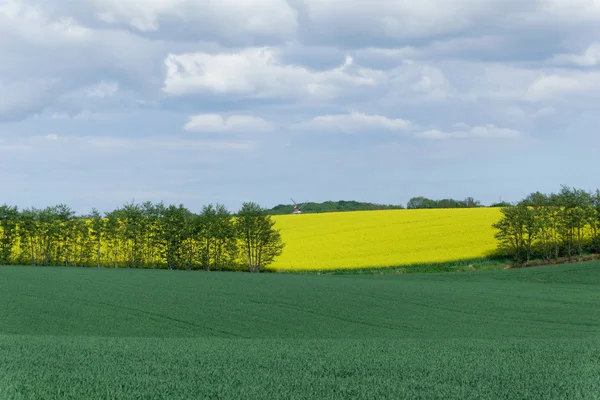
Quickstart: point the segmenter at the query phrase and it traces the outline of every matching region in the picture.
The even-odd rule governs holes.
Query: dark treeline
[[[463,208],[482,207],[481,202],[469,197],[463,200],[448,199],[434,200],[424,197],[414,197],[409,200],[406,207],[400,204],[397,205],[389,204],[390,205],[365,202],[351,201],[328,201],[320,203],[308,202],[302,204],[302,213],[318,213],[333,212],[356,211],[384,210],[413,209],[453,208]],[[266,211],[272,215],[290,214],[294,209],[294,205],[290,204],[280,204]],[[496,203],[489,207],[500,207],[508,205],[508,203]]]
[[[222,205],[206,205],[198,215],[184,207],[147,202],[142,204],[131,203],[103,215],[95,209],[90,215],[78,216],[67,206],[61,205],[39,209],[34,208],[21,210],[7,205],[0,206],[0,266],[9,264],[116,267],[221,270],[247,269],[253,272],[260,271],[282,253],[283,245],[280,234],[274,227],[274,222],[264,209],[253,203],[246,203],[235,216]]]
[[[367,202],[349,201],[339,200],[341,201],[326,201],[321,203],[307,202],[301,205],[303,213],[320,213],[333,212],[356,211],[385,210],[392,209],[404,209],[403,205],[390,205],[371,203]],[[269,214],[274,215],[291,214],[295,206],[291,204],[280,204],[268,210]]]
[[[524,264],[533,259],[541,259],[546,261],[555,260],[562,257],[569,257],[600,253],[600,189],[594,193],[563,186],[559,193],[545,194],[537,192],[530,195],[515,205],[502,208],[502,219],[493,226],[497,229],[496,237],[499,242],[499,249],[502,253],[511,257],[519,264]]]
[[[424,197],[414,197],[409,200],[407,207],[409,209],[423,209],[446,208],[469,208],[482,207],[481,202],[469,197],[463,200],[448,199],[434,200]]]

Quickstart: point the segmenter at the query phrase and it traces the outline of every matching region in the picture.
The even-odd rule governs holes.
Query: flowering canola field
[[[283,215],[273,217],[286,245],[282,255],[276,259],[269,269],[276,270],[317,270],[414,265],[424,263],[435,263],[485,257],[495,250],[496,246],[492,224],[500,220],[500,210],[496,208],[476,208],[471,209],[393,210],[291,215]]]

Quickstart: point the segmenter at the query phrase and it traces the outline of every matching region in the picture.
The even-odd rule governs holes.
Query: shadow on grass
[[[513,260],[504,256],[491,253],[485,257],[457,260],[434,263],[424,263],[405,265],[384,266],[356,268],[324,269],[298,270],[268,270],[264,272],[273,273],[307,274],[328,275],[336,275],[340,274],[349,275],[376,274],[395,274],[418,273],[462,272],[485,270],[499,270],[509,268]]]

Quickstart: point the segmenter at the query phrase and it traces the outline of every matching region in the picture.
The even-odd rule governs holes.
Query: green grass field
[[[600,399],[600,262],[517,270],[409,275],[317,275],[218,273],[152,270],[52,268],[48,267],[0,267],[0,399],[197,399],[201,398],[294,399],[364,398],[371,399]]]

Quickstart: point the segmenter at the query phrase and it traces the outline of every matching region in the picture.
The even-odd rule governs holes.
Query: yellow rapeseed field
[[[468,209],[398,210],[349,212],[316,214],[285,215],[273,217],[286,245],[283,253],[269,268],[275,270],[314,270],[411,265],[423,263],[433,263],[483,257],[490,254],[496,247],[492,225],[500,219],[500,210],[495,208]]]

